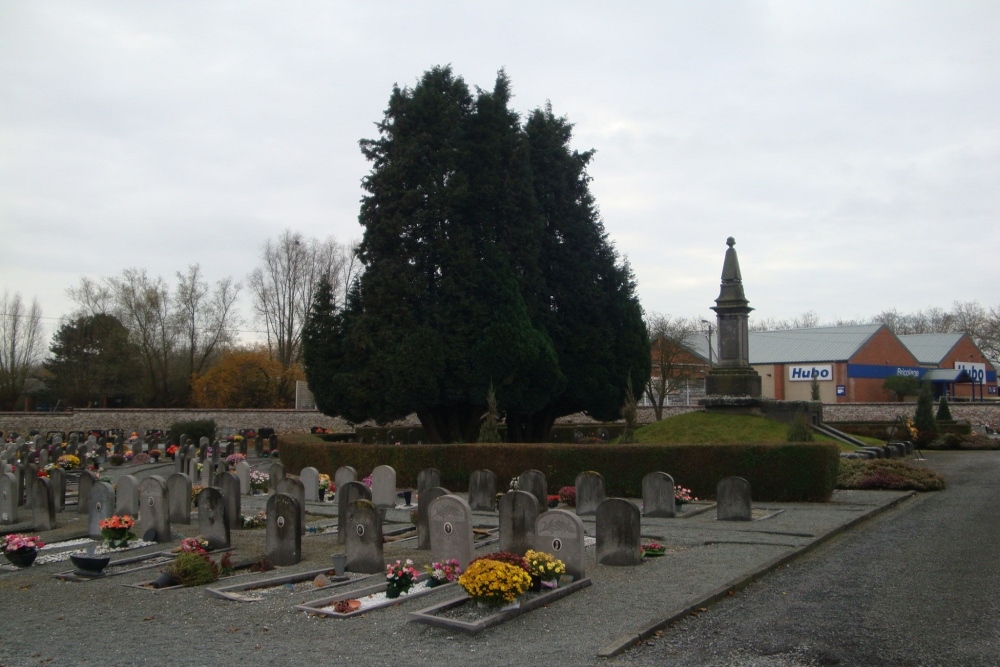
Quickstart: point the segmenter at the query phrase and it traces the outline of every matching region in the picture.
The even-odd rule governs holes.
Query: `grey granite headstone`
[[[267,558],[277,566],[285,566],[294,565],[300,562],[302,551],[301,547],[302,533],[300,522],[300,511],[297,500],[288,495],[277,493],[268,498],[266,509],[266,540],[265,553]]]
[[[357,474],[355,469],[350,466],[342,466],[335,471],[333,480],[335,487],[335,492],[339,490],[341,487],[349,482],[357,481]]]
[[[210,550],[229,548],[230,544],[230,530],[226,514],[226,505],[221,490],[216,487],[208,487],[200,490],[196,501],[198,517],[199,533],[201,537],[208,541],[208,545]]]
[[[576,513],[581,516],[596,514],[597,507],[605,500],[605,489],[604,478],[600,473],[593,471],[586,471],[578,474],[575,481],[576,493],[575,499],[576,505]]]
[[[240,491],[242,495],[250,495],[252,490],[250,480],[250,475],[251,469],[249,464],[245,461],[239,461],[235,467],[235,471],[240,483]]]
[[[547,483],[545,475],[540,471],[532,469],[521,473],[518,478],[518,490],[532,493],[538,501],[540,509],[547,507]]]
[[[443,562],[450,559],[458,560],[463,571],[474,557],[473,534],[471,509],[466,500],[456,495],[449,494],[437,498],[430,503],[428,510],[432,557],[434,561]]]
[[[280,481],[285,478],[285,470],[284,465],[279,462],[271,463],[269,470],[269,494],[273,494],[277,492],[277,487]]]
[[[582,520],[574,513],[565,510],[556,509],[543,512],[537,519],[535,529],[535,549],[548,553],[563,561],[567,574],[573,576],[575,580],[583,579],[585,575],[584,546],[584,528]]]
[[[417,524],[418,540],[417,548],[421,550],[426,550],[431,548],[429,519],[429,506],[436,499],[442,496],[449,494],[448,490],[442,487],[431,487],[420,492],[418,496]]]
[[[7,525],[18,523],[18,505],[17,500],[19,495],[16,476],[12,472],[7,472],[0,476],[0,524]]]
[[[128,514],[135,518],[138,513],[138,481],[136,477],[132,475],[124,475],[117,481],[116,496],[115,514],[120,516]]]
[[[318,494],[319,484],[319,471],[314,467],[309,466],[304,468],[300,472],[299,477],[302,483],[304,490],[304,501],[317,502],[319,498]]]
[[[396,473],[395,469],[387,465],[378,465],[372,472],[372,485],[371,489],[372,495],[372,501],[379,509],[390,509],[395,507],[396,499]]]
[[[56,513],[62,512],[65,507],[65,501],[67,485],[67,478],[65,470],[58,466],[49,471],[49,477],[53,500],[53,504]]]
[[[643,516],[653,518],[671,518],[676,516],[675,492],[673,478],[668,474],[659,471],[649,473],[642,478]]]
[[[386,572],[383,551],[383,537],[381,529],[380,511],[371,501],[362,499],[349,503],[347,510],[346,534],[345,539],[346,571],[369,574],[377,574]]]
[[[469,486],[469,502],[470,508],[474,511],[493,511],[495,506],[497,489],[497,479],[495,474],[489,470],[481,469],[483,470],[476,470],[470,475]]]
[[[167,478],[169,520],[174,523],[189,525],[191,521],[192,501],[191,497],[193,488],[192,480],[184,473],[174,473]]]
[[[499,521],[500,529],[499,550],[508,551],[523,556],[526,551],[535,548],[535,529],[539,511],[538,502],[534,495],[525,491],[509,491],[500,499],[499,510]]]
[[[279,482],[277,486],[276,492],[292,496],[298,503],[300,514],[300,523],[303,534],[305,531],[305,494],[304,487],[299,477],[295,476],[287,476]]]
[[[138,486],[140,507],[136,533],[141,539],[161,543],[171,541],[171,525],[169,513],[169,489],[166,481],[162,476],[152,475],[141,480]]]
[[[55,509],[52,494],[50,478],[36,478],[32,486],[32,517],[33,529],[37,531],[46,531],[54,529],[56,525]]]
[[[202,462],[202,468],[199,482],[201,486],[206,487],[214,486],[215,480],[215,466],[211,459],[207,459]]]
[[[625,499],[611,498],[601,503],[596,512],[596,559],[599,564],[615,566],[632,566],[641,564],[640,536],[641,524],[640,511],[635,505]]]
[[[417,488],[418,496],[423,490],[441,486],[441,476],[439,471],[434,468],[427,468],[418,472],[417,483]]]
[[[345,538],[347,522],[347,515],[350,504],[358,500],[371,500],[371,495],[370,491],[362,482],[350,481],[337,488],[336,496],[338,515],[338,535],[337,540],[338,544],[345,544]]]
[[[189,446],[188,450],[188,454],[185,459],[187,468],[186,473],[192,481],[200,479],[200,474],[198,470],[199,459],[195,449],[193,446]]]
[[[44,468],[49,462],[49,453],[47,449],[44,448],[38,451],[38,465],[40,469],[44,469]]]
[[[728,521],[750,521],[752,518],[751,485],[746,479],[739,477],[728,477],[718,483],[716,492],[717,514],[717,520]]]
[[[33,502],[33,482],[38,479],[38,464],[30,463],[26,465],[19,466],[18,470],[23,470],[23,478],[19,478],[19,482],[23,498],[22,503],[26,509],[30,509]]]
[[[240,491],[240,480],[233,472],[226,472],[219,475],[218,482],[223,495],[226,506],[226,514],[230,529],[242,530],[242,495]]]
[[[104,481],[96,481],[91,488],[88,499],[88,536],[95,539],[102,539],[100,521],[114,516],[115,502],[115,491],[111,484]]]
[[[99,477],[95,472],[88,470],[83,470],[78,483],[78,506],[77,510],[79,514],[87,514],[89,511],[89,495],[92,487],[98,481]]]

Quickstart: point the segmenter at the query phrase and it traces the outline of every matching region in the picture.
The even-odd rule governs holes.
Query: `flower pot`
[[[16,551],[5,552],[5,555],[9,562],[17,567],[28,567],[32,565],[38,554],[38,549],[21,549]]]
[[[533,592],[541,592],[541,587],[542,581],[540,577],[533,575],[531,577],[532,582],[529,590]]]
[[[151,461],[154,463],[158,463],[159,457],[160,456],[151,456]]]
[[[394,599],[399,597],[402,592],[400,588],[390,582],[385,590],[387,599]]]
[[[318,491],[318,497],[320,501],[325,501],[326,489],[320,488]]]
[[[97,577],[104,576],[103,571],[110,561],[110,556],[92,556],[85,554],[71,554],[70,558],[77,569],[75,573],[82,576],[93,577]]]
[[[335,571],[337,575],[343,576],[345,574],[346,564],[346,554],[334,554],[332,557]]]

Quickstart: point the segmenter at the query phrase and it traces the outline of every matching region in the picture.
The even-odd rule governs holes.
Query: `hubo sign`
[[[788,368],[790,381],[812,381],[814,377],[819,381],[833,381],[832,365],[801,365],[799,366],[789,366]]]
[[[959,370],[964,370],[970,377],[975,384],[984,384],[986,381],[986,366],[984,363],[966,362],[955,362],[955,368]]]

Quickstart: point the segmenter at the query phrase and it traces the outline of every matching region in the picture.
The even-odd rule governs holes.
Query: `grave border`
[[[429,588],[424,588],[399,598],[387,599],[381,603],[346,613],[341,613],[333,611],[325,611],[321,609],[341,600],[355,599],[365,597],[369,595],[385,592],[387,588],[387,583],[379,584],[295,605],[294,609],[310,613],[311,615],[342,619],[358,616],[380,609],[401,604],[407,601],[458,584],[453,582]],[[416,583],[423,583],[430,578],[430,573],[422,573],[415,579]]]
[[[521,601],[518,607],[499,611],[475,622],[469,622],[437,616],[437,613],[472,602],[472,598],[466,597],[451,600],[414,612],[409,612],[407,622],[417,622],[449,630],[456,630],[473,635],[567,596],[590,586],[592,582],[590,578],[585,578],[568,585],[551,590]]]
[[[312,579],[321,574],[326,574],[336,569],[332,567],[279,576],[252,582],[247,582],[219,587],[211,587],[204,590],[207,596],[229,601],[242,602],[254,602],[258,601],[230,594],[239,591],[246,591],[263,588],[268,588],[288,583],[296,583]],[[315,588],[321,590],[345,585],[354,581],[360,581],[368,577],[353,579],[342,575],[338,575],[330,578],[332,583],[328,586]]]

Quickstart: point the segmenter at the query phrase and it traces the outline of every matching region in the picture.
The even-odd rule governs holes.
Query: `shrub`
[[[150,462],[151,458],[149,454],[140,452],[140,453],[134,455],[132,459],[132,463],[139,464],[146,464]]]
[[[951,421],[953,420],[947,400],[945,396],[941,396],[939,402],[936,417],[937,421]]]
[[[220,575],[219,567],[207,554],[193,551],[179,553],[167,568],[168,572],[183,585],[188,586],[202,585],[216,581]]]
[[[526,572],[530,572],[529,566],[525,558],[508,551],[498,551],[477,558],[470,562],[470,566],[477,561],[486,560],[496,561],[509,564],[521,568]]]
[[[786,438],[788,442],[810,442],[814,441],[813,433],[807,418],[803,413],[799,412],[794,419],[788,426]]]
[[[120,454],[112,454],[108,459],[112,466],[119,466],[123,465],[126,459],[124,455]]]
[[[488,559],[478,559],[471,563],[458,579],[459,584],[472,599],[497,606],[513,602],[531,587],[531,577],[525,569],[504,562]]]
[[[576,507],[576,491],[575,486],[564,486],[559,489],[558,495],[560,501],[570,507]]]
[[[917,431],[917,443],[922,446],[929,444],[938,433],[937,423],[934,417],[933,408],[932,389],[929,382],[924,382],[921,387],[917,403],[913,421]]]
[[[180,421],[172,423],[169,429],[171,443],[180,445],[184,444],[177,442],[181,435],[185,435],[192,440],[196,446],[200,441],[201,437],[206,437],[211,441],[215,440],[216,428],[216,422],[210,419],[208,420],[192,420]]]
[[[939,474],[929,469],[916,467],[899,460],[883,459],[842,459],[837,485],[839,489],[931,491],[945,489],[945,481]]]

